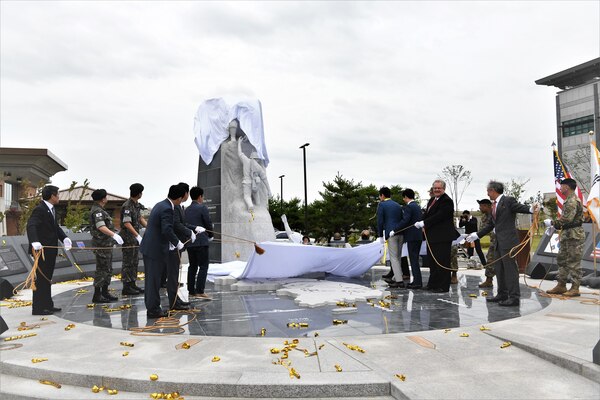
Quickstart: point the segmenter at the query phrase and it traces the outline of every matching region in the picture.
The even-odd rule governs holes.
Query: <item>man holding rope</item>
[[[467,236],[466,240],[471,243],[495,229],[496,237],[496,261],[495,268],[498,285],[497,296],[485,299],[489,302],[496,302],[501,306],[520,306],[519,270],[514,258],[516,255],[511,252],[519,243],[515,221],[517,213],[530,214],[538,210],[540,204],[534,203],[533,207],[518,203],[514,197],[504,196],[504,185],[500,182],[491,180],[487,186],[487,193],[492,203],[492,217],[487,224],[478,231]]]
[[[39,255],[38,264],[38,269],[35,280],[35,290],[33,290],[32,315],[50,315],[62,309],[55,307],[51,296],[51,283],[58,251],[57,246],[59,239],[63,242],[65,250],[70,250],[72,245],[71,241],[59,226],[56,220],[56,214],[54,206],[59,203],[58,190],[57,186],[47,185],[42,190],[42,200],[34,209],[27,223],[27,234],[30,245],[30,249],[34,251],[43,251],[43,257]]]
[[[434,293],[444,293],[449,292],[451,277],[451,251],[452,241],[456,239],[459,235],[455,228],[454,221],[454,205],[452,199],[445,193],[446,183],[442,180],[434,180],[432,187],[433,195],[429,200],[422,220],[415,223],[414,227],[418,229],[424,228],[425,237],[427,242],[427,254],[430,270],[430,275],[427,288]]]

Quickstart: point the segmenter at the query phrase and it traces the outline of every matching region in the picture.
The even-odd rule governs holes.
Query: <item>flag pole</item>
[[[590,191],[588,198],[589,199],[592,195],[591,191],[594,185],[594,177],[592,174],[594,159],[596,157],[595,150],[594,130],[590,130],[589,132],[590,150],[590,178],[591,182]],[[596,247],[598,243],[597,238],[597,224],[600,224],[600,221],[596,221],[595,218],[591,218],[592,220],[592,232],[593,246],[592,250],[593,258],[594,272],[594,276],[598,275],[597,274],[597,254]],[[592,210],[588,208],[588,212],[591,217]],[[598,159],[594,161],[598,164]]]

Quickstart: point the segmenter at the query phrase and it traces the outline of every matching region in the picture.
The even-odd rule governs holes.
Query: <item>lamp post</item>
[[[285,176],[286,175],[281,175],[280,177],[279,175],[280,183],[280,213],[283,214],[283,179]]]
[[[306,147],[309,146],[309,143],[305,143],[305,144],[299,147],[303,150],[303,156],[304,178],[304,228],[305,234],[308,234],[307,223],[307,184],[306,163]]]

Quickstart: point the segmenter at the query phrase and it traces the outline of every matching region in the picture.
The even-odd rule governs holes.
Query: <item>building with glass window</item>
[[[590,187],[590,139],[589,132],[594,131],[596,143],[600,143],[600,103],[599,99],[600,81],[600,57],[538,80],[534,82],[539,85],[553,86],[561,89],[556,96],[557,145],[560,157],[578,183],[583,193],[587,197]]]

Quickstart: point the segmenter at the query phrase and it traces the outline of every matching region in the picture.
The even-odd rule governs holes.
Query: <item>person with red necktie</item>
[[[514,197],[504,195],[504,185],[500,182],[491,180],[487,186],[487,193],[492,203],[491,219],[477,232],[471,234],[465,239],[470,243],[481,238],[495,229],[496,236],[495,263],[495,269],[498,286],[497,296],[487,298],[487,302],[496,302],[501,306],[520,306],[519,270],[515,260],[509,253],[519,242],[515,221],[517,213],[530,214],[539,209],[539,204],[535,203],[531,206],[518,203]]]
[[[445,193],[446,183],[442,180],[435,180],[432,185],[433,195],[429,200],[422,220],[415,223],[414,226],[418,229],[424,228],[425,235],[427,242],[427,254],[430,270],[430,277],[427,285],[427,289],[435,293],[444,293],[449,291],[451,278],[451,244],[459,235],[454,224],[454,204],[451,198]]]

